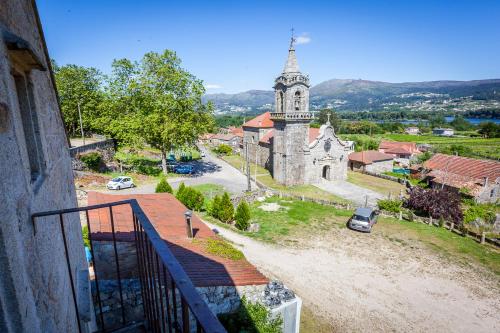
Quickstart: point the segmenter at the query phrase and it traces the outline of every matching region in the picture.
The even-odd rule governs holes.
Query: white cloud
[[[296,38],[296,44],[299,45],[303,44],[307,44],[311,42],[311,38],[309,37],[307,33],[304,33],[297,37]]]
[[[221,85],[215,84],[205,84],[205,88],[208,90],[209,89],[221,89],[222,87]]]

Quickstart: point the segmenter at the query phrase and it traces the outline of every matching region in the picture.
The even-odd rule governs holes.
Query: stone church
[[[295,40],[292,38],[285,67],[281,75],[275,79],[275,112],[266,112],[243,124],[244,138],[244,154],[248,153],[250,161],[264,167],[269,170],[276,181],[286,186],[318,183],[324,180],[337,180],[346,178],[348,156],[352,151],[352,143],[340,140],[336,135],[332,126],[329,121],[318,128],[311,128],[310,123],[314,117],[313,113],[309,111],[309,76],[300,72],[295,52],[294,45]]]

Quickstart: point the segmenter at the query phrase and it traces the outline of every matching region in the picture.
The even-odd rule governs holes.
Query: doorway
[[[330,166],[326,165],[324,167],[323,165],[322,174],[322,178],[327,179],[325,180],[330,180]]]

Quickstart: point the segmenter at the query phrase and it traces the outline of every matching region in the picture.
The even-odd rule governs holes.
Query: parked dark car
[[[348,227],[351,229],[360,231],[365,232],[371,232],[373,226],[377,221],[378,215],[378,211],[371,208],[357,208],[355,212],[348,222]]]
[[[178,174],[192,174],[194,170],[194,168],[192,165],[186,164],[179,164],[174,167],[174,172]]]

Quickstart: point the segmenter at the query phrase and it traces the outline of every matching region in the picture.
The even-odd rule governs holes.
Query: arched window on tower
[[[280,91],[279,96],[279,108],[278,112],[282,113],[283,111],[284,113],[284,98],[283,93],[284,92]]]
[[[300,110],[301,102],[301,95],[300,91],[296,91],[295,93],[294,100],[294,107],[296,111],[298,111]]]

